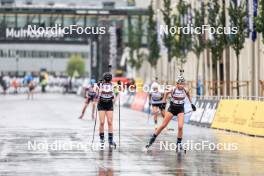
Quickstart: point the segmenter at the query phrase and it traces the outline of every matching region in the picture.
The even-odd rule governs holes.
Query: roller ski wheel
[[[100,144],[100,150],[104,150],[105,146],[104,140],[102,141],[101,139]]]
[[[142,151],[147,153],[151,151],[151,145],[148,144],[142,148]]]
[[[182,144],[178,144],[176,150],[177,153],[180,154],[181,154],[183,151],[185,155],[187,151],[185,151],[187,150],[183,148]]]
[[[116,149],[116,143],[115,142],[111,142],[110,144],[109,142],[109,148],[112,149]]]
[[[144,149],[146,150],[144,151],[149,151],[151,148],[151,144],[147,144]]]

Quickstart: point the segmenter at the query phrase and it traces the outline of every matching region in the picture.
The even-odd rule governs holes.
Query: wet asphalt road
[[[245,136],[228,132],[186,125],[184,127],[184,143],[190,142],[196,144],[205,141],[215,144],[222,143],[229,145],[234,143],[238,150],[209,150],[209,147],[202,150],[189,150],[186,154],[182,153],[178,153],[173,150],[160,149],[160,142],[176,143],[177,126],[175,121],[170,123],[170,128],[174,128],[174,131],[165,130],[158,138],[151,150],[147,152],[143,150],[149,137],[153,132],[153,122],[147,123],[147,115],[143,113],[130,110],[131,109],[121,108],[121,146],[115,150],[111,150],[107,147],[101,151],[96,149],[92,150],[90,146],[92,139],[94,121],[90,117],[91,111],[89,107],[84,120],[77,119],[81,110],[83,103],[83,99],[72,95],[67,96],[47,94],[48,95],[37,95],[34,101],[28,101],[24,95],[14,96],[0,96],[0,176],[27,175],[27,176],[36,175],[56,175],[60,176],[69,175],[73,176],[90,175],[108,176],[115,175],[215,175],[264,175],[264,139]],[[28,148],[29,143],[33,145],[33,141],[37,144],[54,144],[56,141],[61,144],[68,144],[72,143],[87,144],[87,148],[83,149],[52,150],[48,149],[35,150]],[[114,118],[114,139],[119,144],[118,133],[118,107],[115,107]],[[95,145],[99,143],[98,134],[98,130],[96,130],[95,141]]]

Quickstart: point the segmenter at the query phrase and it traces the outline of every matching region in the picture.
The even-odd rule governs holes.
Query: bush
[[[68,63],[67,68],[67,74],[72,77],[76,77],[83,76],[85,73],[85,62],[83,58],[79,55],[72,55]]]

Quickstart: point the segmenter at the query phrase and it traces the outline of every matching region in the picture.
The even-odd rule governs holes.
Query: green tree
[[[137,71],[138,70],[141,68],[145,56],[143,52],[140,52],[140,50],[142,46],[142,41],[144,34],[142,26],[143,26],[142,16],[141,15],[138,17],[138,21],[136,30],[135,45],[136,55],[136,59],[137,61],[135,66]]]
[[[67,69],[67,74],[72,77],[74,76],[78,77],[79,76],[83,76],[85,73],[85,62],[83,58],[79,55],[72,55],[69,61],[68,60]]]
[[[205,34],[204,34],[201,32],[200,34],[198,33],[193,34],[193,43],[192,50],[196,56],[197,60],[196,71],[197,89],[197,96],[198,94],[198,85],[199,73],[200,57],[201,53],[205,50],[206,47]],[[194,12],[194,18],[195,22],[194,23],[194,27],[199,27],[201,30],[202,28],[202,27],[205,23],[204,18],[205,20],[205,7],[204,3],[201,3],[201,7],[199,9],[195,9]]]
[[[143,25],[142,21],[142,17],[141,14],[138,18],[136,27],[134,30],[134,26],[133,26],[130,18],[128,21],[128,45],[130,49],[129,54],[130,59],[128,61],[131,67],[137,69],[135,70],[139,70],[141,67],[145,57],[144,53],[140,52],[140,50],[142,46],[142,40],[144,33],[141,31],[143,31],[142,26]]]
[[[236,87],[237,89],[237,93],[238,97],[240,95],[239,88],[239,78],[240,70],[239,68],[240,62],[239,58],[240,52],[244,47],[245,39],[247,35],[246,31],[247,25],[245,18],[246,18],[247,14],[245,6],[245,4],[241,2],[241,4],[233,3],[230,4],[230,6],[228,10],[230,18],[231,26],[236,27],[237,27],[237,32],[236,34],[232,34],[230,38],[230,44],[231,46],[234,50],[236,55],[237,65],[237,76],[236,74],[237,81],[236,79],[237,83]]]
[[[157,63],[160,56],[160,48],[158,43],[158,39],[157,24],[155,19],[154,18],[154,11],[152,6],[153,2],[152,0],[148,9],[149,10],[148,25],[148,33],[149,37],[148,48],[149,52],[148,59],[149,64],[150,62],[151,68],[154,68],[156,70]]]
[[[255,21],[256,27],[256,31],[260,33],[262,33],[262,41],[264,44],[264,0],[259,0],[258,5],[258,14],[256,18],[254,19]]]
[[[171,11],[172,11],[171,6],[171,0],[164,0],[163,3],[163,9],[161,11],[163,15],[163,20],[165,24],[168,28],[169,30],[171,27],[172,18]],[[164,44],[167,49],[168,65],[168,67],[166,68],[169,68],[170,63],[172,59],[172,47],[173,37],[171,33],[169,32],[167,33],[165,33],[163,39]],[[170,69],[167,69],[167,77],[168,76],[170,75]]]
[[[221,12],[221,8],[218,2],[218,0],[210,0],[208,4],[208,23],[212,29],[215,29],[215,31],[214,32],[210,34],[210,38],[208,41],[208,47],[210,48],[212,55],[212,61],[214,68],[214,74],[216,79],[214,80],[218,80],[217,74],[218,70],[217,63],[220,59],[222,59],[224,49],[226,48],[226,36],[225,34],[217,33],[216,29],[221,28],[225,27],[225,16],[224,10],[225,10],[222,6],[222,10]],[[214,90],[217,91],[217,90],[218,89]]]
[[[175,56],[180,59],[181,66],[181,70],[182,68],[184,63],[186,63],[186,58],[188,53],[191,49],[192,40],[192,36],[191,33],[185,34],[181,31],[177,31],[177,32],[173,39],[173,56]],[[186,26],[189,25],[188,18],[188,11],[191,7],[190,4],[186,4],[184,0],[180,0],[178,4],[177,3],[177,8],[178,14],[175,14],[174,17],[174,22],[176,26],[184,27],[188,27]]]
[[[173,59],[174,58],[179,59],[181,69],[183,69],[183,64],[186,63],[186,58],[188,53],[191,49],[192,37],[190,33],[188,34],[182,33],[184,32],[177,27],[184,27],[185,27],[188,25],[189,21],[188,10],[190,10],[191,7],[190,4],[186,4],[185,1],[181,0],[180,0],[177,5],[176,7],[178,13],[172,15],[172,17],[173,25],[176,26],[178,30],[173,36],[172,39],[172,48],[171,50]],[[174,74],[172,75],[176,75],[175,74],[176,69],[174,67]]]

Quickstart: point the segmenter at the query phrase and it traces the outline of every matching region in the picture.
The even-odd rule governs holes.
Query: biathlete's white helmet
[[[181,75],[179,75],[176,80],[176,83],[179,84],[185,83],[185,80],[183,76]]]
[[[152,82],[151,88],[152,90],[156,88],[158,89],[159,88],[159,84],[155,82],[153,84]]]

